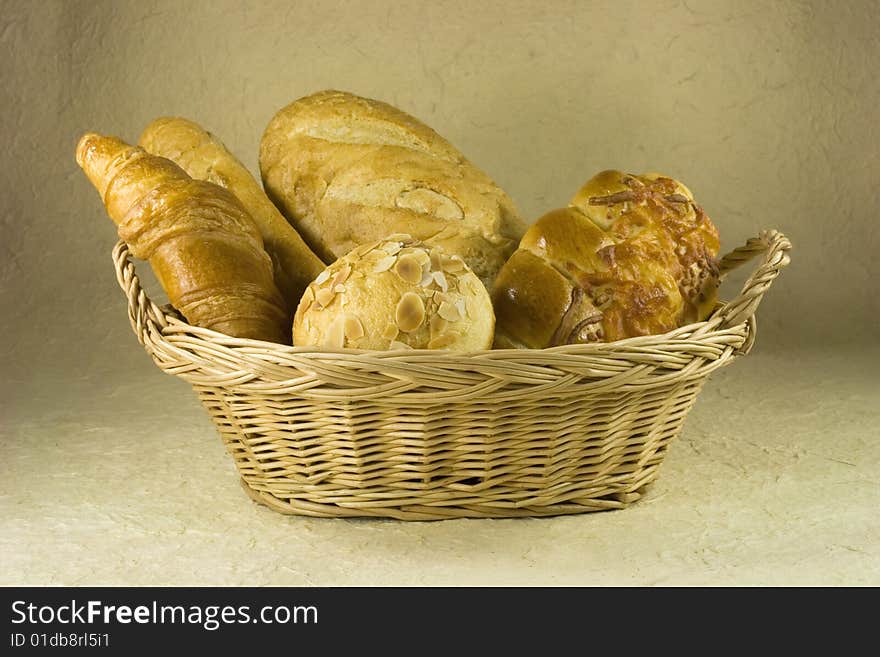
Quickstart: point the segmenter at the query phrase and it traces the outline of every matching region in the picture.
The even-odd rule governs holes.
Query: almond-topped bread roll
[[[719,247],[717,230],[681,182],[656,174],[638,176],[610,170],[602,172],[583,185],[568,207],[546,213],[527,231],[515,253],[503,267],[496,282],[493,299],[497,320],[495,347],[535,348],[618,339],[666,332],[684,324],[705,319],[715,306],[719,281],[716,259]]]
[[[293,345],[381,350],[414,348],[471,351],[491,348],[493,339],[494,315],[489,295],[483,284],[459,256],[446,254],[440,247],[430,247],[402,233],[371,244],[357,247],[330,266],[307,288],[294,317]]]
[[[388,104],[338,91],[324,91],[295,101],[277,113],[266,128],[261,141],[260,168],[266,192],[321,259],[330,262],[357,247],[396,233],[407,233],[429,245],[442,246],[447,253],[460,255],[488,286],[526,229],[512,201],[496,184],[436,132],[413,117]]]

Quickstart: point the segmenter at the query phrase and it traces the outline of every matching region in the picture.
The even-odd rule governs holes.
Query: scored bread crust
[[[315,252],[328,263],[357,247],[396,233],[406,233],[429,244],[442,246],[448,253],[460,255],[488,287],[526,229],[510,197],[433,129],[390,104],[330,89],[302,98],[279,111],[270,121],[260,143],[260,170],[267,193]]]
[[[518,249],[500,271],[492,296],[497,318],[495,346],[501,348],[541,348],[558,345],[607,341],[666,332],[684,324],[705,319],[716,305],[719,279],[716,259],[719,248],[718,231],[682,183],[659,174],[634,175],[609,169],[594,176],[576,193],[568,207],[547,212],[525,233]]]

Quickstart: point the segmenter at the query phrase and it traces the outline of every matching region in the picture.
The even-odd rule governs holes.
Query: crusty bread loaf
[[[517,250],[499,273],[492,298],[497,318],[495,347],[540,348],[564,344],[611,341],[628,337],[661,333],[687,323],[704,319],[715,307],[718,282],[717,256],[719,245],[717,230],[682,183],[658,174],[638,176],[611,170],[596,175],[579,190],[568,207],[551,211],[539,219],[524,235]]]
[[[269,123],[261,140],[260,167],[266,192],[314,250],[325,261],[330,262],[360,245],[371,243],[394,233],[408,233],[428,244],[442,246],[448,253],[460,255],[488,286],[501,266],[514,249],[525,228],[512,201],[497,185],[436,132],[413,117],[388,104],[338,91],[325,91],[297,100],[278,112]]]
[[[440,247],[430,247],[406,235],[392,235],[384,240],[358,247],[332,264],[308,287],[294,317],[293,345],[381,350],[413,348],[470,351],[490,348],[493,340],[494,315],[489,295],[483,284],[459,256],[445,254]]]
[[[240,161],[213,135],[194,122],[180,117],[163,117],[154,120],[144,130],[139,141],[140,146],[152,154],[172,160],[194,178],[211,182],[230,190],[247,209],[260,231],[266,251],[272,259],[275,282],[289,309],[291,321],[294,311],[305,288],[326,266],[308,247],[299,235],[268,198],[259,183]]]

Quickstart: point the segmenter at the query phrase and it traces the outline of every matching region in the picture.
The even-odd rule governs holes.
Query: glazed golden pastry
[[[268,198],[260,185],[243,165],[219,140],[196,123],[183,118],[166,117],[154,120],[146,127],[139,140],[139,145],[152,154],[170,159],[179,165],[193,178],[212,182],[230,190],[242,203],[259,228],[266,252],[272,258],[275,282],[289,308],[291,318],[305,288],[326,266],[309,248],[297,232],[287,221]]]
[[[256,225],[236,196],[216,184],[193,179],[171,160],[155,156],[115,138],[90,133],[81,137],[76,150],[77,162],[99,193],[109,216],[118,227],[118,235],[128,245],[133,256],[148,261],[172,304],[192,324],[236,337],[256,339],[289,344],[290,340],[284,303],[273,281],[271,260],[265,251]]]
[[[493,340],[494,316],[490,297],[483,284],[459,256],[446,254],[440,247],[431,247],[405,234],[391,236],[378,242],[357,247],[330,266],[307,288],[294,318],[293,345],[380,350],[413,348],[470,351],[490,348]]]
[[[489,287],[498,270],[515,248],[526,227],[510,199],[495,183],[431,128],[389,104],[338,91],[325,91],[297,100],[278,112],[269,123],[261,140],[260,167],[266,192],[312,248],[323,259],[329,263],[360,245],[371,243],[394,233],[406,233],[429,244],[443,247],[447,253],[460,255]]]
[[[666,332],[687,323],[705,319],[716,305],[719,279],[716,259],[719,248],[718,231],[695,201],[690,191],[678,181],[655,173],[637,176],[609,169],[598,174],[580,189],[569,206],[546,213],[526,232],[517,250],[500,271],[492,297],[497,319],[495,347],[535,348],[620,339]]]

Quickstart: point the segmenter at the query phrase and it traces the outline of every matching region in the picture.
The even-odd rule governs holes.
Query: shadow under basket
[[[328,517],[374,516],[410,520],[433,520],[463,517],[547,516],[623,508],[639,499],[653,479],[709,374],[750,351],[755,338],[754,314],[763,295],[789,259],[790,242],[780,232],[769,229],[720,260],[721,276],[758,255],[761,261],[736,298],[719,306],[707,321],[687,325],[668,333],[597,344],[563,346],[538,350],[490,350],[465,354],[424,350],[385,352],[288,347],[260,341],[233,338],[185,323],[171,307],[154,305],[142,289],[124,242],[112,251],[119,282],[127,297],[129,316],[136,336],[159,368],[190,383],[215,424],[251,498],[281,513]]]

